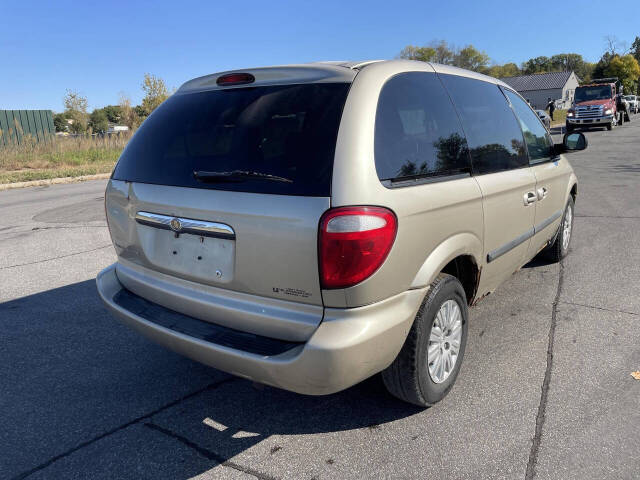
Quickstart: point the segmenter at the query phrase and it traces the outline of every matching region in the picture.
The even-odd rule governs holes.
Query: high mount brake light
[[[348,288],[368,278],[382,265],[393,245],[397,230],[397,222],[395,214],[386,208],[376,207],[341,207],[328,210],[320,220],[319,239],[319,264],[322,289]]]
[[[255,77],[249,73],[230,73],[218,77],[216,81],[217,85],[222,86],[240,85],[245,84],[252,83],[255,81]]]

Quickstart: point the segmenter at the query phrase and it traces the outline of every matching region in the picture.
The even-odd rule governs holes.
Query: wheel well
[[[571,189],[570,193],[573,199],[574,203],[576,202],[577,196],[577,184],[574,184]]]
[[[467,298],[467,303],[471,305],[477,292],[480,272],[476,263],[473,257],[468,255],[461,255],[450,261],[442,270],[443,273],[446,273],[455,277],[459,280],[463,287]]]

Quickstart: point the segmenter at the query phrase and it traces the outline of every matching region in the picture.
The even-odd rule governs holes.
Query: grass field
[[[557,125],[564,125],[566,120],[567,110],[555,110],[554,113],[554,119],[551,123],[552,126]]]
[[[119,156],[130,137],[129,135],[106,137],[52,137],[51,141],[38,143],[34,141],[25,141],[21,144],[4,147],[0,147],[0,184],[63,177],[71,177],[111,172]]]

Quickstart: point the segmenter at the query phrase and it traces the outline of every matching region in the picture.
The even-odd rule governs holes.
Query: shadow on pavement
[[[154,478],[187,478],[203,472],[274,435],[295,435],[342,431],[367,427],[374,429],[381,424],[419,413],[421,409],[403,404],[388,395],[377,376],[339,394],[322,397],[307,397],[268,387],[260,387],[188,360],[151,343],[117,323],[103,308],[93,279],[0,304],[0,376],[3,386],[0,398],[0,478],[19,478],[26,473],[84,476],[90,471],[92,478],[139,477],[142,470]],[[153,445],[147,454],[139,443]],[[91,452],[90,458],[80,461],[85,452]],[[60,472],[60,468],[77,469],[72,472]],[[175,456],[186,450],[190,455]]]
[[[628,164],[623,164],[615,165],[611,166],[611,169],[617,172],[626,173],[640,173],[640,163],[630,163]]]
[[[540,253],[530,261],[521,268],[527,269],[546,266],[558,263],[548,259],[541,253]]]

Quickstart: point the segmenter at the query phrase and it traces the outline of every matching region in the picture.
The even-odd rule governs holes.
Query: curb
[[[65,177],[28,181],[4,184],[0,184],[0,191],[21,188],[41,186],[47,186],[57,184],[65,184],[74,183],[92,180],[109,179],[112,173],[105,173],[103,174],[86,175],[74,177]]]

